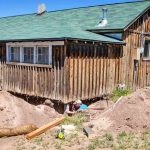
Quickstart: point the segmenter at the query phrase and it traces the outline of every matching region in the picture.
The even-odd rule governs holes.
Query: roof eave
[[[57,40],[58,41],[65,40],[65,38],[36,38],[32,39],[10,39],[4,40],[0,40],[0,42],[28,42],[41,41],[53,41]]]
[[[149,6],[144,10],[134,19],[127,25],[125,26],[123,30],[125,31],[126,30],[136,21],[147,11],[150,9],[150,6]]]
[[[87,31],[93,32],[96,33],[102,33],[104,34],[109,33],[121,33],[125,30],[122,28],[118,29],[88,29]]]
[[[144,10],[134,19],[128,24],[123,28],[117,29],[87,29],[87,31],[90,31],[96,33],[106,33],[104,34],[111,33],[121,33],[126,30],[127,30],[129,26],[130,26],[138,19],[147,11],[150,9],[150,6],[149,6]]]
[[[118,39],[118,42],[105,41],[95,40],[86,39],[76,38],[66,37],[66,39],[71,40],[79,40],[84,41],[82,40],[87,41],[97,42],[109,44],[115,44],[123,45],[127,44],[123,41],[119,41]]]
[[[4,40],[0,40],[0,42],[6,42],[4,43],[11,42],[28,42],[43,41],[59,41],[72,40],[76,40],[83,41],[92,42],[90,41],[94,42],[97,42],[109,44],[112,44],[125,45],[126,43],[122,41],[115,42],[107,41],[94,40],[90,39],[83,39],[79,38],[65,37],[62,37],[58,38],[43,38],[29,39],[16,39]]]

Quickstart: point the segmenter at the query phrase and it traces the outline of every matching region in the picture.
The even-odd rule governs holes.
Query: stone
[[[53,108],[54,104],[52,103],[50,99],[46,99],[44,103],[44,104]]]
[[[4,109],[5,108],[0,106],[0,111],[3,111]]]

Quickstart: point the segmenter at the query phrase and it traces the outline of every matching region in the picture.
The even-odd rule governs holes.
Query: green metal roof
[[[87,7],[62,10],[47,12],[41,15],[32,14],[0,18],[0,40],[13,40],[42,39],[46,39],[51,38],[49,39],[62,38],[74,38],[79,39],[92,40],[108,42],[114,42],[121,43],[121,41],[101,35],[86,31],[86,30],[91,29],[99,29],[103,30],[108,29],[123,29],[131,22],[150,6],[150,1],[141,1],[139,2],[132,2],[116,4],[103,5]],[[105,27],[101,28],[96,27],[101,19],[100,16],[102,16],[102,8],[108,8],[108,23]]]

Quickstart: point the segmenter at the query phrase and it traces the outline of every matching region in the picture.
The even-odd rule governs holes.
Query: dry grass
[[[105,136],[99,137],[96,138],[92,140],[88,147],[88,150],[94,150],[102,148],[108,148],[114,150],[119,150],[132,149],[149,150],[150,148],[150,132],[146,132],[138,134],[122,132],[115,137],[111,137],[113,136],[110,134],[106,134]]]

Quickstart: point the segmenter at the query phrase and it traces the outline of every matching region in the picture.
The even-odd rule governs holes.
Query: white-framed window
[[[150,41],[145,41],[144,54],[145,59],[146,58],[150,58]]]
[[[10,47],[9,60],[12,62],[20,62],[20,47]]]
[[[32,64],[48,64],[46,65],[52,64],[52,46],[55,45],[64,45],[64,41],[55,41],[51,42],[16,42],[6,43],[7,47],[6,52],[6,58],[7,62],[16,62]]]
[[[23,47],[23,58],[22,62],[25,63],[32,63],[33,65],[34,61],[34,47]]]
[[[38,46],[37,49],[37,62],[35,63],[40,64],[49,64],[49,60],[50,59],[49,55],[50,57],[49,52],[49,46]]]

